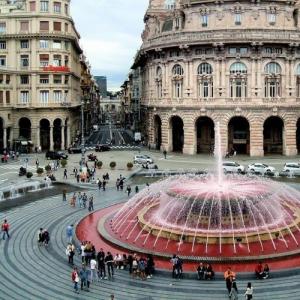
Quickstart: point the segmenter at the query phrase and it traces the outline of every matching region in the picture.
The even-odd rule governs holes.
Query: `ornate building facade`
[[[141,67],[142,85],[142,110],[147,120],[146,133],[149,143],[154,147],[171,151],[179,151],[187,154],[210,153],[214,147],[215,126],[219,122],[221,132],[223,153],[234,149],[239,154],[247,154],[253,156],[262,156],[270,154],[296,155],[300,150],[300,35],[299,2],[282,0],[270,1],[266,0],[238,1],[225,0],[221,1],[197,0],[151,0],[145,16],[145,29],[142,36],[143,44],[135,59],[133,68]]]
[[[33,147],[40,147],[44,149],[64,149],[71,143],[80,127],[80,109],[82,92],[80,87],[81,67],[80,59],[82,51],[78,43],[80,37],[75,28],[74,23],[70,15],[70,0],[19,0],[17,1],[0,1],[0,145],[0,149],[11,147],[19,143],[31,143]]]

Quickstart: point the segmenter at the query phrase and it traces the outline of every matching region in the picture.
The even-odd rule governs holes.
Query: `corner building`
[[[0,1],[0,134],[0,149],[15,146],[19,141],[32,143],[33,147],[40,147],[44,150],[51,149],[65,149],[72,141],[79,126],[80,98],[81,93],[80,86],[80,75],[81,69],[80,60],[81,50],[78,43],[80,37],[74,26],[74,23],[70,15],[70,0],[43,0],[37,1],[25,0],[23,1]]]
[[[194,0],[150,0],[148,9],[145,15],[145,29],[142,35],[143,44],[135,59],[133,68],[142,67],[142,97],[141,102],[144,115],[147,121],[146,134],[152,147],[191,154],[212,152],[214,147],[215,125],[219,122],[222,140],[222,148],[224,153],[233,149],[239,154],[245,154],[253,156],[263,156],[269,154],[297,155],[300,150],[300,37],[299,1],[279,0],[273,1],[259,0],[237,2],[228,0],[218,1]]]

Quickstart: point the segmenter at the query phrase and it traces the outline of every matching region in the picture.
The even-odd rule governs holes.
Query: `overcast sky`
[[[149,0],[72,0],[71,11],[77,29],[81,36],[81,45],[86,55],[92,66],[93,75],[106,75],[108,80],[108,88],[111,90],[117,90],[124,81],[132,64],[134,56],[141,45],[141,34],[144,27],[143,18],[147,8]]]

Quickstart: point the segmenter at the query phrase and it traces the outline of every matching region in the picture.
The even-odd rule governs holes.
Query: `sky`
[[[92,72],[94,76],[98,75],[107,76],[108,84],[108,90],[117,91],[127,77],[135,55],[142,43],[141,39],[141,35],[144,28],[143,18],[150,0],[71,0],[71,12],[75,25],[81,36],[80,44],[92,67]]]

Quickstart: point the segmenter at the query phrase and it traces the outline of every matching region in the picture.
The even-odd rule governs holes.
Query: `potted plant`
[[[45,166],[45,169],[47,173],[51,172],[51,166],[49,164]]]
[[[65,168],[67,164],[67,160],[66,159],[62,159],[61,161],[61,165],[64,169]]]
[[[127,165],[128,170],[131,170],[133,167],[133,163],[132,162],[128,162]]]
[[[33,173],[31,172],[28,172],[27,171],[26,176],[29,180],[33,175]]]
[[[37,174],[40,176],[44,173],[44,169],[41,167],[40,166],[37,170]]]
[[[111,169],[115,169],[116,165],[116,162],[112,161],[111,163],[110,161],[110,167]]]
[[[96,164],[98,169],[102,169],[101,168],[103,164],[103,162],[101,161],[97,161],[97,163]]]

